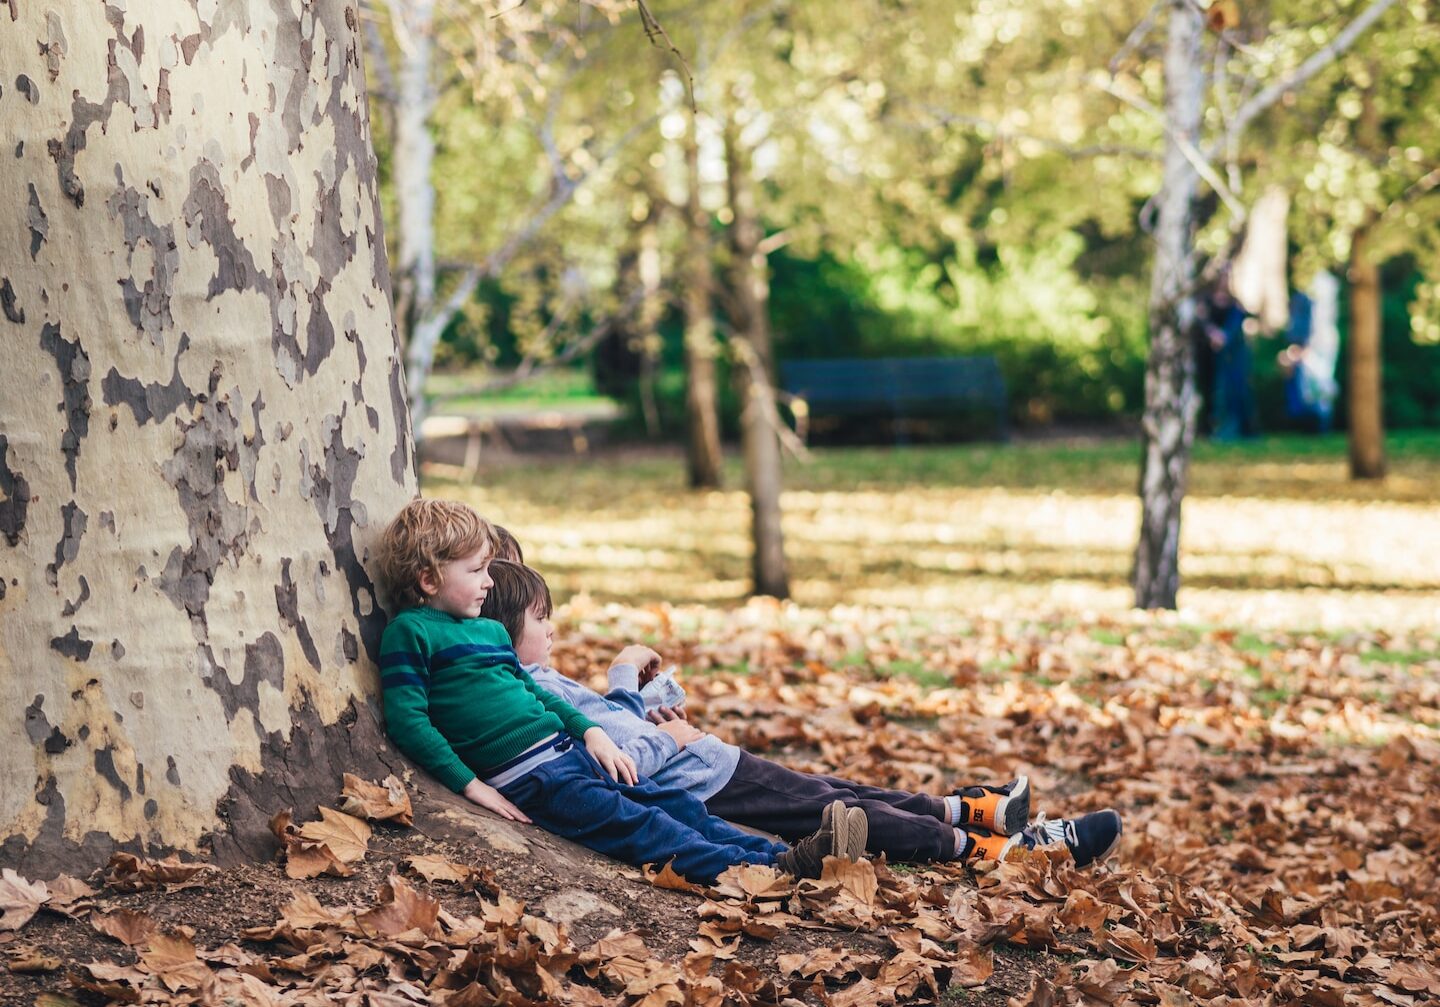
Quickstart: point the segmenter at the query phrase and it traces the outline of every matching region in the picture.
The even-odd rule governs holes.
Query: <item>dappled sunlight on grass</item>
[[[812,465],[790,467],[783,508],[793,594],[806,606],[879,605],[925,610],[1125,612],[1131,601],[1128,578],[1140,507],[1133,493],[1133,446],[1099,445],[827,450]],[[1440,534],[1440,465],[1423,438],[1397,453],[1395,476],[1380,485],[1354,485],[1343,479],[1343,459],[1316,457],[1310,442],[1292,459],[1284,441],[1267,454],[1253,444],[1228,452],[1212,446],[1198,454],[1191,479],[1198,488],[1186,501],[1182,543],[1182,607],[1197,619],[1269,627],[1417,627],[1437,624],[1440,550],[1423,546]],[[438,468],[427,472],[427,493],[462,497],[515,532],[560,599],[579,594],[626,603],[737,604],[747,593],[750,549],[748,499],[736,490],[695,493],[682,489],[679,458],[585,459],[483,470],[475,484],[447,480]]]

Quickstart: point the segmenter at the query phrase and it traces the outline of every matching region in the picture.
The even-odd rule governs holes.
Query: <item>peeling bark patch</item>
[[[80,637],[77,627],[73,625],[70,630],[64,637],[58,637],[50,639],[50,648],[63,655],[82,662],[88,661],[93,647],[93,642]]]
[[[189,410],[197,403],[197,398],[184,383],[179,370],[179,359],[191,344],[187,333],[180,338],[169,382],[163,385],[156,383],[146,384],[137,379],[122,377],[113,366],[102,381],[102,397],[106,405],[113,406],[123,404],[130,408],[136,424],[142,426],[147,422],[166,418],[182,406]]]
[[[335,557],[337,569],[344,574],[352,600],[352,607],[368,657],[378,661],[380,636],[386,621],[383,613],[367,603],[362,603],[362,596],[374,598],[374,585],[361,562],[354,546],[353,533],[358,512],[362,526],[365,519],[362,508],[352,495],[361,457],[358,451],[345,445],[341,434],[344,412],[338,417],[327,417],[321,428],[328,432],[329,441],[324,450],[324,467],[312,463],[302,449],[302,462],[307,468],[311,499],[325,526],[326,537]]]
[[[329,285],[321,280],[310,295],[311,311],[306,333],[307,342],[304,363],[305,373],[312,376],[317,373],[320,367],[328,358],[335,345],[335,331],[328,312],[324,309],[323,301],[324,295],[330,290]]]
[[[226,471],[240,470],[242,448],[238,424],[227,399],[214,399],[219,374],[212,372],[208,396],[194,424],[180,425],[184,440],[173,456],[161,465],[163,478],[175,489],[181,509],[186,515],[190,543],[188,548],[174,547],[157,585],[176,605],[189,613],[196,640],[204,642],[208,635],[204,612],[214,575],[222,562],[243,555],[249,542],[246,506],[228,499],[223,483]]]
[[[0,492],[5,499],[0,500],[0,535],[4,536],[8,545],[13,548],[18,544],[25,525],[31,494],[29,483],[22,474],[10,467],[8,460],[9,449],[8,438],[5,434],[0,434]]]
[[[90,588],[87,580],[82,574],[79,578],[80,594],[74,601],[67,601],[62,610],[62,618],[69,618],[76,614],[83,605],[91,596]]]
[[[163,347],[163,333],[174,326],[170,307],[172,286],[180,265],[173,225],[160,226],[150,217],[148,196],[124,184],[122,171],[116,166],[117,189],[106,204],[112,219],[119,217],[123,224],[125,244],[128,250],[127,265],[132,274],[120,281],[123,300],[131,323],[139,330],[146,332],[157,347]],[[135,275],[135,255],[142,243],[149,251],[151,261],[148,275],[141,284]]]
[[[390,464],[393,477],[397,484],[405,484],[410,469],[409,450],[410,439],[409,422],[409,411],[403,381],[403,375],[398,358],[392,364],[390,375],[390,396],[396,435],[395,446],[390,456]]]
[[[277,228],[283,227],[286,219],[291,214],[291,195],[288,187],[283,179],[271,173],[266,173],[264,177],[272,219]]]
[[[76,207],[83,207],[85,198],[84,188],[74,170],[76,157],[87,145],[86,132],[91,125],[108,118],[110,107],[121,96],[128,98],[128,84],[117,70],[112,52],[110,63],[108,92],[103,105],[84,100],[77,93],[72,102],[70,126],[63,140],[53,138],[47,141],[47,149],[50,156],[56,163],[58,180],[62,191]]]
[[[18,325],[24,323],[26,317],[23,308],[18,306],[14,290],[9,277],[4,277],[0,282],[0,308],[7,320]]]
[[[72,563],[78,555],[80,544],[88,525],[88,515],[72,500],[62,507],[63,533],[56,545],[54,562],[47,567],[47,581],[52,586],[58,585],[58,570],[67,563]]]
[[[284,652],[279,639],[272,633],[267,631],[245,649],[243,678],[239,684],[232,684],[222,676],[212,676],[211,687],[219,696],[229,723],[240,709],[257,710],[259,703],[259,686],[263,681],[278,690],[283,690],[284,676]],[[257,721],[257,733],[263,742],[264,734]]]
[[[131,790],[129,786],[119,775],[114,764],[113,747],[108,746],[104,748],[96,750],[94,754],[94,764],[96,772],[119,792],[122,802],[130,800]]]
[[[192,169],[190,191],[182,207],[183,218],[187,227],[187,238],[192,248],[207,244],[217,260],[216,271],[209,284],[208,295],[211,299],[228,290],[242,291],[257,283],[262,274],[256,265],[250,251],[236,233],[225,194],[225,187],[212,166],[201,164]]]
[[[63,752],[72,745],[72,741],[61,732],[58,727],[52,729],[50,733],[44,740],[43,748],[46,753],[52,755],[57,755]]]
[[[181,785],[181,780],[175,760],[173,756],[167,756],[167,760],[166,781],[177,787]]]
[[[44,699],[43,695],[37,694],[30,706],[26,707],[24,714],[24,722],[26,733],[32,744],[40,744],[51,733],[52,728],[42,710]]]
[[[359,656],[358,638],[348,628],[342,627],[340,634],[340,648],[342,656],[345,662],[352,663],[358,660]]]
[[[318,651],[308,627],[298,611],[298,588],[291,575],[291,558],[282,559],[281,571],[282,575],[281,584],[274,588],[277,610],[283,622],[294,630],[306,658],[313,668],[320,671],[321,665]],[[247,648],[247,664],[249,659],[249,648]]]
[[[17,91],[26,97],[32,105],[38,105],[39,101],[39,94],[38,89],[26,74],[21,74],[16,77],[15,84]]]
[[[73,491],[76,487],[76,460],[80,451],[80,443],[88,433],[88,424],[91,401],[88,390],[90,371],[90,360],[78,341],[64,340],[59,324],[46,323],[41,329],[40,346],[55,359],[63,387],[63,408],[67,421],[67,426],[61,440],[61,447]]]
[[[62,59],[68,54],[68,44],[59,18],[54,11],[46,12],[47,40],[39,45],[39,49],[46,62],[47,73],[52,83],[58,78]]]
[[[28,183],[28,194],[27,225],[30,233],[30,243],[29,250],[33,261],[37,259],[38,252],[48,237],[49,229],[48,217],[41,205],[37,189],[33,183]]]

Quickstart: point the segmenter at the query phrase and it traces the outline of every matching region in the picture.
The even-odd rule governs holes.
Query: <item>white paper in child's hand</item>
[[[653,710],[665,707],[675,708],[683,706],[686,698],[685,690],[675,679],[677,668],[673,666],[654,676],[640,691],[646,710]]]

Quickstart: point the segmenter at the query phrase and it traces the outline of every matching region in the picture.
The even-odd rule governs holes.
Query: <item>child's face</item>
[[[438,583],[427,573],[421,574],[421,586],[428,597],[428,606],[458,618],[478,618],[489,590],[494,584],[488,569],[492,557],[487,547],[483,546],[472,554],[441,565],[441,576]]]
[[[519,640],[513,641],[519,662],[523,665],[548,665],[554,637],[554,628],[549,618],[540,616],[533,609],[526,612],[524,626]]]

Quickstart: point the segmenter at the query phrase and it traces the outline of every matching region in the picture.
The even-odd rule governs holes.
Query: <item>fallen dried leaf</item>
[[[126,909],[120,909],[104,914],[92,914],[90,921],[92,927],[98,932],[111,937],[129,946],[135,946],[146,942],[159,928],[158,922],[146,914]]]
[[[26,924],[51,897],[45,882],[29,882],[10,868],[2,868],[0,872],[0,931],[18,930]]]
[[[407,827],[413,823],[413,810],[409,796],[401,782],[393,775],[387,777],[382,784],[371,783],[347,772],[343,778],[342,798],[339,810],[350,815],[371,820],[389,820]]]

